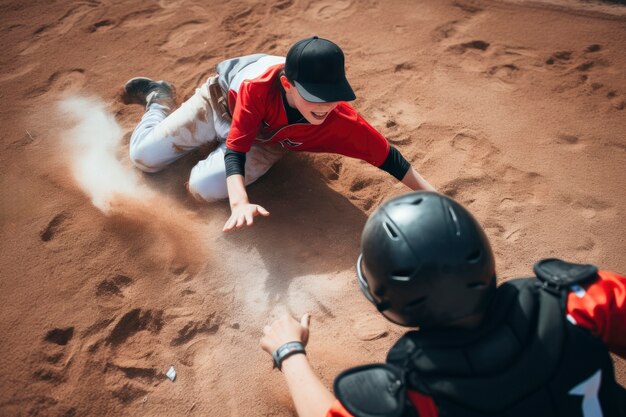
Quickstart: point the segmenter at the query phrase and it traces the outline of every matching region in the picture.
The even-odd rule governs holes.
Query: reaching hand
[[[270,325],[264,327],[263,332],[263,336],[260,342],[262,349],[271,354],[279,347],[286,343],[294,341],[300,341],[306,346],[309,335],[309,327],[311,315],[307,313],[302,316],[299,322],[287,314],[274,322]]]
[[[240,228],[244,226],[251,226],[253,223],[253,218],[259,215],[266,217],[270,215],[268,211],[260,205],[246,203],[232,207],[231,215],[225,224],[223,230],[225,232],[232,230],[234,228]]]

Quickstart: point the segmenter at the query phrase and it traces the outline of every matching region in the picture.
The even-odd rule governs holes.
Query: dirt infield
[[[158,174],[140,174],[128,160],[128,140],[143,111],[139,106],[123,106],[118,97],[124,81],[139,74],[173,82],[181,102],[212,73],[220,59],[259,52],[283,55],[294,41],[315,34],[335,41],[345,50],[348,77],[358,97],[353,105],[405,155],[432,185],[467,205],[484,225],[496,252],[500,279],[529,275],[536,259],[557,256],[626,273],[626,193],[626,7],[587,1],[388,0],[168,1],[57,0],[49,2],[6,0],[0,6],[1,27],[0,190],[0,370],[0,416],[285,416],[294,414],[284,382],[258,344],[263,325],[284,311],[313,314],[309,357],[328,385],[343,368],[384,359],[386,350],[404,330],[381,319],[355,287],[354,264],[359,251],[359,234],[368,214],[384,200],[407,190],[386,173],[364,163],[333,155],[289,154],[249,190],[251,198],[272,212],[251,229],[223,235],[221,229],[229,214],[228,203],[202,204],[189,197],[184,186],[192,166],[206,153],[197,151]],[[624,361],[615,362],[621,383],[626,383]],[[173,365],[179,375],[173,383],[164,374]]]

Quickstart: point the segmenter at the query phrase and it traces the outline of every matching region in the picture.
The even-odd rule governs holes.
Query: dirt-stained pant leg
[[[189,191],[197,200],[214,201],[228,197],[226,182],[224,155],[226,148],[224,143],[230,128],[229,122],[223,119],[212,110],[209,87],[210,80],[196,90],[195,94],[174,112],[162,105],[155,103],[150,105],[132,135],[130,143],[130,157],[134,164],[140,169],[146,172],[158,172],[184,155],[202,145],[214,141],[221,143],[205,160],[200,161],[191,171],[188,186]],[[246,157],[245,172],[245,185],[251,184],[267,172],[272,165],[284,155],[285,151],[280,145],[253,145]]]
[[[226,149],[225,143],[221,143],[205,160],[201,161],[192,169],[189,181],[189,191],[193,194],[195,198],[207,201],[214,201],[227,198],[228,194],[227,189],[224,156]],[[246,154],[245,175],[245,184],[248,185],[254,182],[269,170],[273,164],[281,158],[286,151],[280,145],[274,144],[272,145],[253,145],[250,151]]]
[[[197,89],[194,95],[173,112],[167,107],[156,102],[149,105],[140,122],[133,132],[130,142],[130,158],[137,167],[146,172],[157,172],[189,152],[206,143],[216,140],[216,125],[209,100],[207,85],[205,84]]]

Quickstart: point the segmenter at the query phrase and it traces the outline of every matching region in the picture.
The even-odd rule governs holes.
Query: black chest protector
[[[604,344],[586,330],[569,322],[564,311],[566,292],[550,274],[539,279],[516,279],[501,285],[487,315],[488,319],[476,330],[420,331],[409,332],[398,341],[388,353],[387,363],[405,370],[407,388],[417,390],[431,396],[438,407],[440,416],[567,417],[608,417],[624,415],[620,411],[625,391],[615,382],[612,360]]]

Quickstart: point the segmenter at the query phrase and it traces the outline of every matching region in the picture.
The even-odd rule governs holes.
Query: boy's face
[[[336,108],[339,102],[332,102],[316,103],[305,100],[300,94],[295,86],[290,83],[285,76],[281,76],[281,83],[285,91],[290,105],[298,110],[310,124],[319,125],[323,123],[331,112]]]

